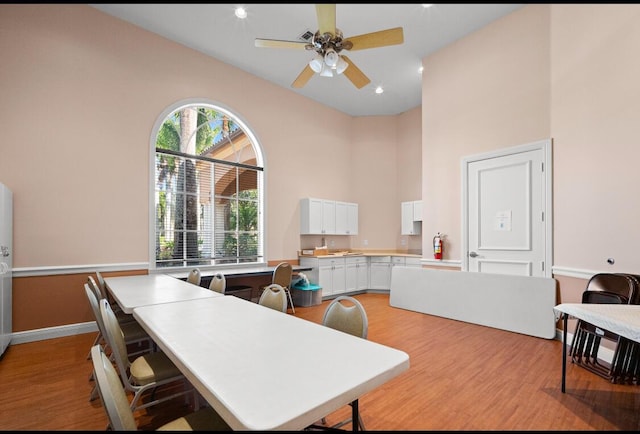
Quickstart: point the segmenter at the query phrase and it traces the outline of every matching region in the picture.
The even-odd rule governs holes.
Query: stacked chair
[[[585,321],[578,319],[570,350],[571,362],[615,383],[628,384],[638,384],[640,380],[640,344],[608,331],[600,329]],[[591,277],[582,296],[582,303],[613,304],[640,304],[640,276],[631,274],[615,273],[599,273]],[[603,338],[615,344],[614,354],[610,364],[603,361],[597,356]]]

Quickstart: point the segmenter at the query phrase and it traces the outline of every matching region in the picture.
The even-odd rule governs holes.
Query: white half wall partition
[[[458,271],[396,266],[392,270],[390,301],[391,306],[419,312],[548,339],[553,339],[556,335],[556,321],[554,310],[556,303],[556,282],[554,278]]]

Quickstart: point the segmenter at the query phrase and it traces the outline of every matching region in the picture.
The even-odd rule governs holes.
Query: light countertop
[[[396,252],[364,252],[350,251],[347,253],[337,253],[325,255],[311,256],[313,255],[299,255],[299,258],[307,258],[311,257],[320,258],[350,257],[359,256],[370,257],[393,256],[405,257],[416,258],[422,258],[421,254],[400,253]]]

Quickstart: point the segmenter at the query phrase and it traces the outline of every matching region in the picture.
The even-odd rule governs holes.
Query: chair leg
[[[97,385],[94,385],[91,392],[89,402],[93,401],[98,398],[98,394]]]
[[[94,338],[94,343],[90,346],[92,347],[96,345],[101,342],[102,338],[102,336],[101,332],[98,332],[95,339]],[[87,360],[90,360],[91,358],[91,352],[90,350],[87,356]]]
[[[286,291],[286,292],[288,296],[288,299],[292,309],[292,313],[295,314],[295,309],[294,304],[292,300],[292,297],[290,292],[287,288]]]

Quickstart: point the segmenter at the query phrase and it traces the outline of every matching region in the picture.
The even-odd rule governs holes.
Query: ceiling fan
[[[317,53],[292,83],[292,87],[297,88],[303,87],[315,73],[328,77],[343,74],[359,89],[370,83],[370,79],[345,55],[340,53],[344,50],[352,51],[401,44],[403,43],[403,29],[400,27],[344,38],[342,33],[336,26],[336,4],[315,4],[318,24],[318,29],[313,36],[311,42],[277,40],[256,38],[255,47],[300,49],[307,50],[312,50]]]

